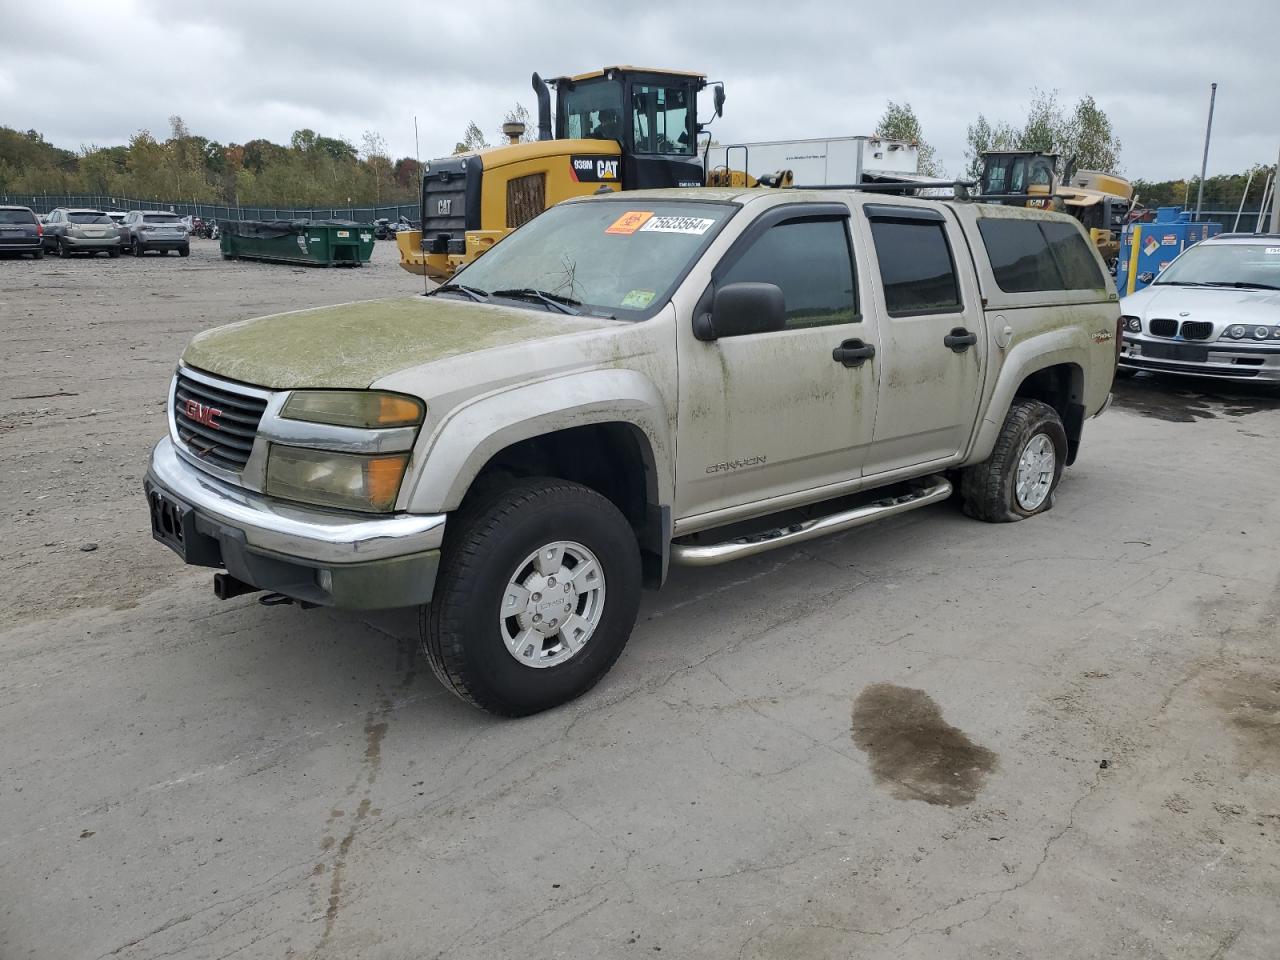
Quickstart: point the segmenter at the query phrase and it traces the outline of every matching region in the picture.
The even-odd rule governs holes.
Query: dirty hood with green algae
[[[611,325],[614,321],[420,296],[378,300],[305,310],[248,320],[207,331],[193,338],[182,356],[183,363],[216,375],[270,389],[315,388],[363,389],[389,374],[435,361],[519,342],[588,331]]]

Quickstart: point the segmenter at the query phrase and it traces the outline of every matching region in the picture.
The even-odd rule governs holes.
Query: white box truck
[[[756,178],[782,170],[792,170],[796,186],[816,185],[855,184],[879,177],[912,177],[918,175],[918,148],[915,142],[868,136],[842,137],[732,144],[713,144],[706,151],[706,168],[708,172],[723,168],[746,171]]]

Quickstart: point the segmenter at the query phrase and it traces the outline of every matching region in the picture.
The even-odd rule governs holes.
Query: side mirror
[[[785,328],[785,301],[782,291],[777,285],[757,282],[738,282],[721,287],[715,293],[710,312],[695,316],[694,333],[696,338],[703,341],[712,341],[720,338],[776,331]]]
[[[725,100],[725,94],[723,84],[717,84],[714,89],[713,98],[715,113],[717,117],[723,116],[723,108]]]

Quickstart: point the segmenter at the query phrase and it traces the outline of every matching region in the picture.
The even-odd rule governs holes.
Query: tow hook
[[[258,598],[258,602],[265,606],[296,605],[305,610],[315,608],[317,604],[292,598],[277,592],[270,592]]]

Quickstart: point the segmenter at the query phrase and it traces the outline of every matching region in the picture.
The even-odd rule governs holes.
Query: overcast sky
[[[169,115],[180,114],[193,132],[226,143],[264,137],[284,144],[299,127],[359,142],[365,130],[379,131],[395,156],[414,154],[413,118],[419,121],[423,159],[448,153],[473,118],[494,142],[503,114],[517,101],[536,111],[528,77],[536,69],[547,77],[621,63],[704,71],[727,86],[725,116],[712,128],[721,143],[872,133],[887,100],[910,101],[949,174],[964,167],[965,128],[978,115],[1020,122],[1034,88],[1057,90],[1064,103],[1090,93],[1109,114],[1121,141],[1124,174],[1162,180],[1198,173],[1211,80],[1219,83],[1209,172],[1227,173],[1275,161],[1280,144],[1280,93],[1274,61],[1280,45],[1280,0],[1166,0],[1157,7],[1086,1],[1005,4],[988,15],[980,3],[933,2],[695,0],[636,4],[549,0],[414,3],[353,0],[175,2],[171,0],[5,2],[0,36],[0,124],[38,130],[59,147],[121,144],[142,127],[164,138]]]

